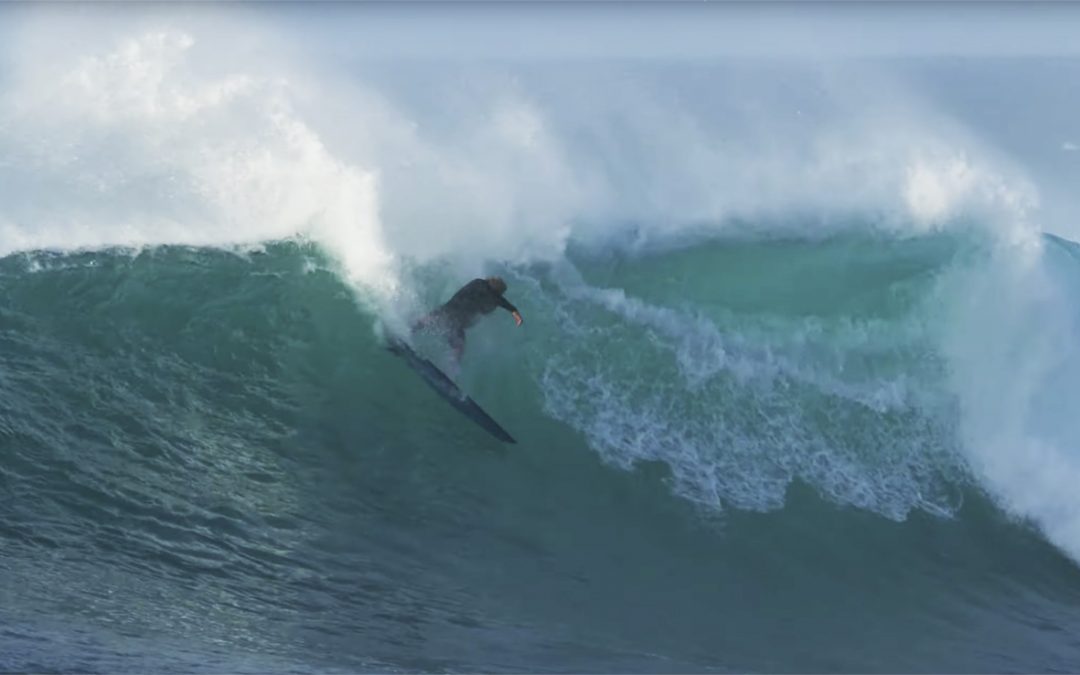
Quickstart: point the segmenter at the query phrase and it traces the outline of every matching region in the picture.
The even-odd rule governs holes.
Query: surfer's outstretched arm
[[[504,297],[500,295],[498,297],[498,305],[511,313],[517,326],[522,325],[523,321],[522,317],[518,309]]]

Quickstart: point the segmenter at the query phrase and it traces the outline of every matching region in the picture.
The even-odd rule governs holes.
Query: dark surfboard
[[[443,398],[462,413],[501,441],[508,443],[516,443],[515,439],[506,431],[475,402],[462,391],[454,382],[429,360],[419,355],[405,342],[392,337],[388,339],[387,349],[404,360],[415,371]]]

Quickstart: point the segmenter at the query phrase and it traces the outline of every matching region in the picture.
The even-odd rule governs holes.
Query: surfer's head
[[[493,289],[500,295],[504,294],[507,289],[507,285],[501,277],[495,276],[486,278],[486,280]]]

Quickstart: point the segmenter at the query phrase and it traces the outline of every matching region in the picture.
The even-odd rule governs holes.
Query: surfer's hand
[[[516,325],[517,326],[521,326],[523,322],[523,320],[519,312],[513,312],[512,315],[515,321]]]

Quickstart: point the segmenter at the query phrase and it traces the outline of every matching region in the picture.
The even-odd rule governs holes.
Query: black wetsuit
[[[469,282],[454,294],[449,301],[414,323],[413,329],[426,328],[435,328],[444,332],[451,346],[459,356],[464,347],[465,330],[476,322],[480,316],[488,314],[501,307],[512,313],[518,313],[517,308],[493,288],[485,279],[478,278]]]

